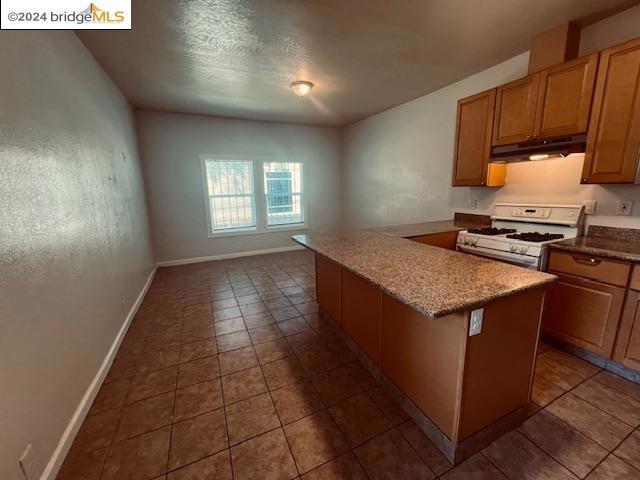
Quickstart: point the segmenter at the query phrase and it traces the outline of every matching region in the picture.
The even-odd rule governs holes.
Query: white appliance
[[[472,229],[459,232],[457,239],[457,250],[499,260],[538,270],[546,270],[548,258],[548,244],[581,235],[583,226],[583,205],[551,205],[529,204],[499,203],[494,206],[491,227]]]

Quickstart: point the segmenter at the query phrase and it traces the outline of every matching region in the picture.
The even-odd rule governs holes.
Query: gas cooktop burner
[[[500,228],[490,227],[484,227],[486,228],[473,229],[469,229],[468,232],[474,234],[479,234],[491,236],[514,233],[517,230],[513,229]]]
[[[563,234],[542,233],[536,232],[524,232],[526,233],[513,234],[507,235],[507,238],[520,240],[532,242],[541,242],[559,239],[565,238]]]

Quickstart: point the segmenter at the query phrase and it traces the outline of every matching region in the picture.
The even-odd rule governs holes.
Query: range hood
[[[572,153],[581,153],[585,152],[586,146],[586,134],[577,135],[543,140],[535,140],[517,144],[498,146],[491,148],[491,160],[511,162],[526,161],[530,160],[530,156],[554,155],[565,156]]]

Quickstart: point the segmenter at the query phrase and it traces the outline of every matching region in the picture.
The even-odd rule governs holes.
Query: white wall
[[[270,233],[211,239],[207,235],[204,196],[199,154],[209,154],[260,156],[281,156],[305,159],[309,227],[316,232],[338,228],[340,213],[340,137],[338,129],[228,119],[207,116],[137,111],[136,117],[139,140],[144,169],[152,229],[158,262],[293,246],[290,235],[305,231]]]
[[[40,477],[81,399],[97,373],[129,310],[152,270],[152,256],[132,112],[130,106],[72,32],[1,31],[0,42],[0,192],[0,479],[18,479],[18,459],[28,444],[33,444],[31,479]]]
[[[640,186],[599,186],[579,184],[583,155],[563,160],[510,164],[507,169],[507,185],[499,189],[479,187],[451,187],[456,113],[456,103],[458,99],[527,75],[528,52],[440,90],[361,121],[343,130],[343,195],[345,206],[341,225],[345,228],[357,228],[375,225],[396,224],[451,218],[455,211],[488,213],[496,201],[553,202],[580,203],[588,198],[598,200],[597,215],[589,219],[591,223],[640,227]],[[582,32],[581,53],[586,54],[640,35],[640,5],[586,28]],[[613,217],[618,199],[636,199],[631,217]],[[469,209],[474,202],[477,209]]]

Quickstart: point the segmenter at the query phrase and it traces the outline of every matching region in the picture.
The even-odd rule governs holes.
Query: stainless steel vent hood
[[[491,151],[491,160],[513,162],[530,160],[530,156],[541,156],[545,154],[550,156],[559,155],[565,156],[572,153],[581,153],[585,152],[586,146],[586,134],[577,135],[545,140],[534,140],[523,143],[493,147]]]

